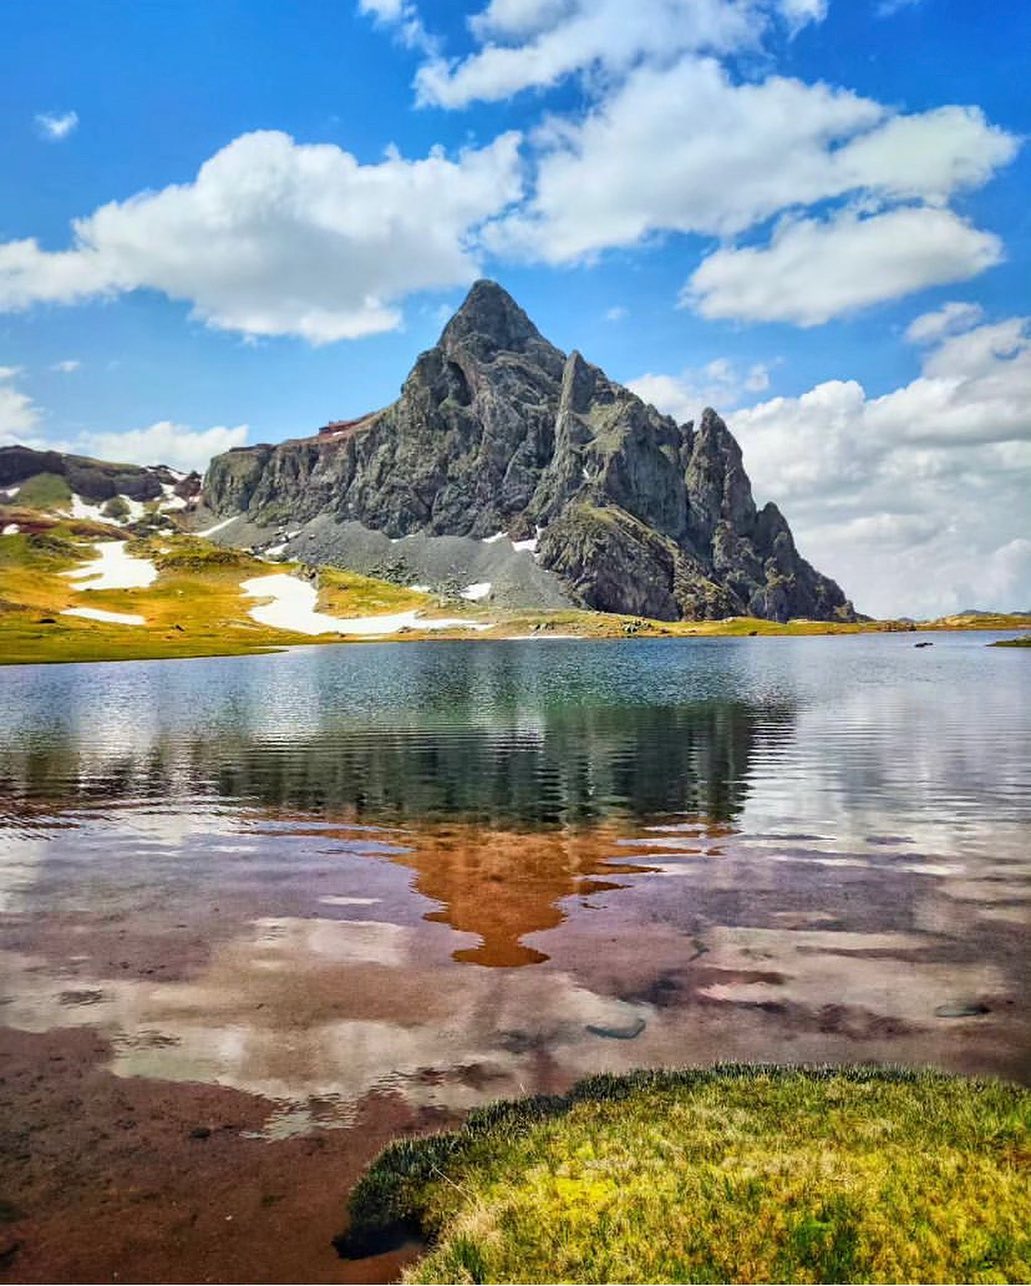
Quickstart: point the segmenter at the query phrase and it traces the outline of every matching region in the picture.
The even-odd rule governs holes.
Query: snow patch
[[[391,634],[403,629],[433,629],[456,628],[483,630],[493,628],[492,624],[473,622],[457,618],[424,619],[415,610],[387,615],[346,618],[336,617],[316,610],[317,590],[311,583],[286,573],[250,578],[241,584],[242,593],[252,597],[272,600],[251,608],[248,613],[254,620],[269,627],[310,635],[333,633],[372,636]]]
[[[165,483],[161,483],[163,498],[159,503],[159,509],[166,512],[181,510],[187,508],[187,500],[183,497],[176,494],[173,484]]]
[[[461,597],[469,601],[478,601],[484,599],[490,594],[492,587],[492,583],[488,581],[471,584],[461,591]]]
[[[18,523],[9,523],[3,527],[1,534],[5,536],[10,535],[18,534],[20,530]]]
[[[538,547],[538,536],[522,541],[512,541],[512,549],[517,552],[528,552],[532,554],[536,554]]]
[[[145,624],[145,618],[140,615],[111,612],[100,609],[84,608],[71,608],[63,610],[61,614],[107,623],[131,625],[140,625]]]
[[[501,530],[493,535],[482,539],[482,543],[488,544],[492,544],[505,539],[506,534]]]
[[[98,555],[97,559],[81,568],[62,574],[70,579],[88,581],[73,587],[78,590],[132,589],[149,587],[158,576],[157,568],[151,560],[135,557],[127,554],[127,541],[101,541],[92,545]]]
[[[111,498],[121,500],[129,511],[126,517],[113,517],[104,513],[104,507],[109,501],[93,504],[85,500],[77,494],[73,494],[70,516],[74,519],[87,520],[117,525],[125,525],[139,520],[145,514],[145,504],[122,494]]]
[[[20,488],[19,486],[14,486],[5,490],[3,494],[9,499],[13,498],[17,495]]]
[[[107,521],[101,513],[101,506],[88,503],[76,494],[72,494],[71,518],[101,522]]]

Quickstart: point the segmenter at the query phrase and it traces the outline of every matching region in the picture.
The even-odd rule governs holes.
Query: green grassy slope
[[[31,509],[50,510],[71,505],[71,489],[66,479],[56,474],[48,473],[40,473],[21,483],[16,496],[17,504],[21,507]]]
[[[367,1173],[351,1197],[352,1229],[341,1250],[365,1251],[394,1227],[418,1228],[432,1249],[406,1279],[419,1282],[1023,1282],[1031,1275],[1031,1093],[1013,1086],[903,1070],[733,1067],[595,1078],[578,1086],[568,1097],[504,1104],[473,1114],[458,1132],[392,1144]]]
[[[173,530],[151,531],[144,522],[125,528],[89,521],[68,519],[17,504],[0,506],[0,530],[14,526],[20,529],[0,538],[0,663],[134,659],[243,653],[299,643],[337,642],[336,636],[311,637],[258,625],[248,614],[256,601],[240,593],[242,580],[298,568],[294,565],[273,565],[245,553]],[[439,597],[338,569],[320,569],[318,609],[340,617],[391,614],[413,610],[495,622],[488,638],[525,635],[540,631],[588,638],[653,637],[786,636],[853,633],[909,628],[895,622],[833,623],[796,620],[785,624],[744,617],[720,621],[661,622],[575,609],[543,613],[498,610],[488,603],[443,602]],[[78,592],[62,574],[95,558],[90,542],[100,539],[130,539],[135,553],[154,559],[160,573],[157,582],[146,590]],[[74,605],[145,616],[147,624],[129,626],[65,617],[61,611]],[[1027,628],[1027,617],[974,617],[946,619],[920,628]],[[433,632],[433,637],[470,637],[466,631]],[[397,637],[424,638],[417,629]]]

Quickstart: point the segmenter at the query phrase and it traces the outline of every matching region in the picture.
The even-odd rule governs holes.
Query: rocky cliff
[[[737,443],[717,413],[706,409],[697,427],[662,415],[573,351],[568,356],[547,341],[509,295],[493,282],[479,281],[432,349],[420,355],[396,402],[383,410],[302,439],[232,451],[213,460],[204,481],[204,502],[218,519],[243,514],[251,532],[330,519],[346,528],[359,524],[394,539],[415,535],[487,539],[502,531],[515,543],[536,539],[535,562],[556,576],[572,601],[600,610],[636,613],[662,619],[721,617],[742,614],[771,618],[853,619],[852,607],[836,584],[814,570],[797,552],[787,523],[774,504],[757,510]]]

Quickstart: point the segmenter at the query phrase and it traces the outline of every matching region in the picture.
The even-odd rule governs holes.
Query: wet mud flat
[[[898,1062],[1031,1080],[1026,923],[1031,890],[1020,850],[1000,841],[987,856],[924,851],[907,835],[872,834],[849,844],[787,829],[743,836],[728,824],[685,816],[531,830],[455,822],[391,827],[261,808],[195,820],[192,840],[141,846],[140,830],[80,815],[74,827],[52,827],[30,888],[0,916],[0,1270],[8,1281],[384,1281],[396,1279],[413,1247],[349,1263],[335,1253],[349,1190],[369,1160],[392,1138],[448,1127],[468,1109],[499,1097],[563,1090],[590,1072],[725,1061]]]
[[[0,1274],[11,1282],[157,1281],[161,1282],[388,1282],[418,1253],[414,1246],[349,1264],[335,1253],[332,1242],[343,1226],[342,1197],[375,1154],[392,1139],[443,1127],[452,1115],[431,1108],[411,1109],[396,1095],[373,1096],[357,1115],[354,1130],[315,1133],[272,1142],[256,1136],[272,1105],[238,1092],[205,1085],[118,1078],[105,1069],[105,1042],[86,1030],[30,1034],[1,1030],[0,1133]]]

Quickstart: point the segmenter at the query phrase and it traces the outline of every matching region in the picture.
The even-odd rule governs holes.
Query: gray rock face
[[[144,466],[106,462],[55,451],[42,451],[19,445],[0,447],[0,488],[10,488],[41,474],[50,474],[65,478],[71,491],[94,503],[101,503],[119,494],[143,502],[159,498],[164,494],[163,486],[171,486],[176,494],[189,501],[200,492],[200,476],[195,473],[184,476],[163,466]]]
[[[241,513],[258,526],[300,525],[324,514],[340,523],[357,522],[395,539],[414,534],[485,538],[501,531],[520,541],[539,533],[538,563],[556,574],[573,600],[590,607],[673,620],[747,614],[771,618],[855,619],[842,590],[799,557],[784,518],[772,503],[757,511],[738,445],[717,413],[706,409],[697,428],[662,415],[574,352],[567,356],[545,340],[511,297],[493,282],[479,281],[432,349],[420,355],[395,404],[315,437],[231,451],[212,460],[204,482],[204,503],[219,518]]]

